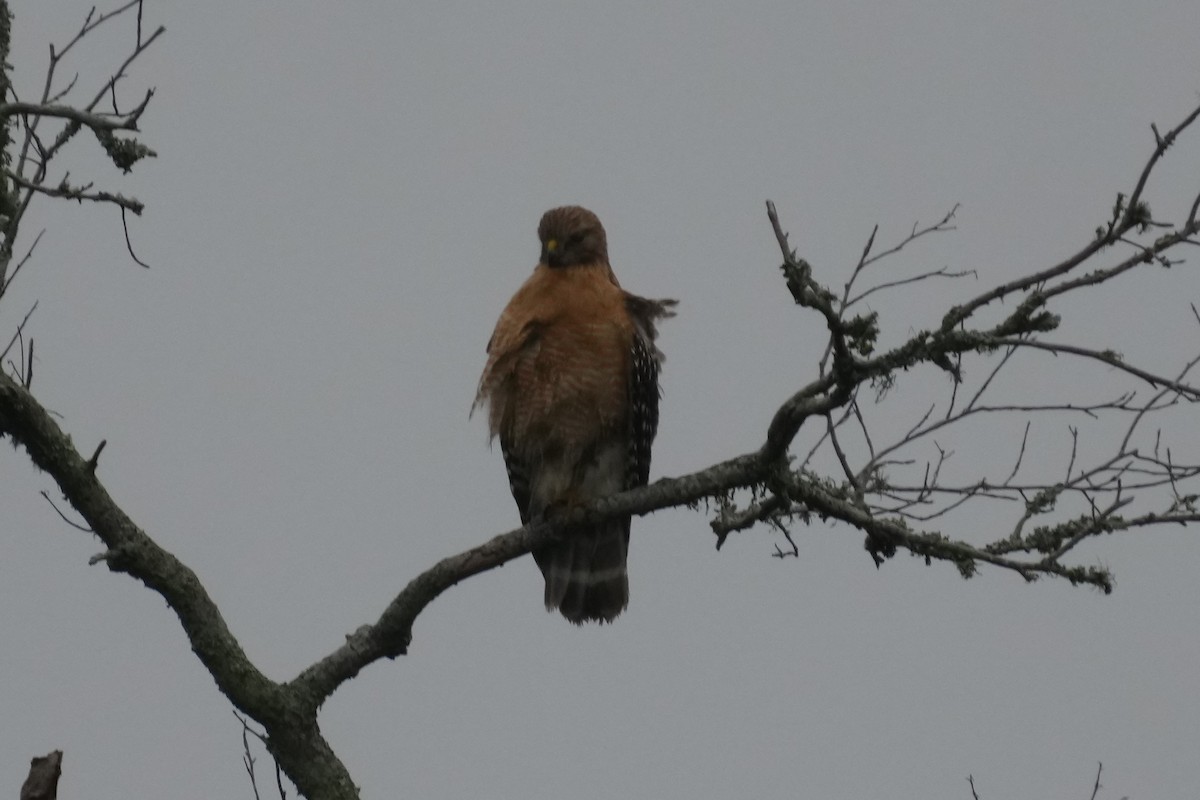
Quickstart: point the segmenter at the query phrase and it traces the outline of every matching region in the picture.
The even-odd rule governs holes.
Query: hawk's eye
[[[576,245],[582,242],[584,236],[584,232],[578,231],[573,233],[568,237],[567,242],[568,245]]]

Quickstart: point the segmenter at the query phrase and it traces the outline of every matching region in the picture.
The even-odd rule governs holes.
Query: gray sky
[[[518,524],[498,450],[488,450],[483,420],[466,418],[495,316],[537,260],[536,221],[546,207],[579,202],[601,215],[618,277],[634,292],[682,301],[660,342],[668,357],[653,476],[678,474],[759,446],[774,407],[815,374],[823,325],[786,295],[762,201],[774,198],[794,243],[829,285],[844,283],[874,222],[885,244],[961,202],[959,228],[881,266],[897,277],[942,266],[979,271],[979,282],[922,284],[879,301],[888,343],[934,322],[950,304],[1075,251],[1131,185],[1153,143],[1147,124],[1172,125],[1198,101],[1200,69],[1193,0],[1122,2],[564,3],[292,3],[147,1],[147,25],[169,27],[126,85],[126,103],[146,84],[159,89],[142,127],[159,157],[123,179],[80,136],[71,175],[140,197],[149,209],[129,230],[148,272],[129,261],[114,209],[43,203],[25,222],[25,243],[44,225],[49,232],[0,311],[4,339],[36,298],[37,394],[86,452],[107,438],[100,476],[139,525],[198,572],[246,649],[273,678],[287,679],[377,614],[406,581],[435,561]],[[982,798],[1084,796],[1101,760],[1105,799],[1195,796],[1200,748],[1200,546],[1191,530],[1166,530],[1094,542],[1078,558],[1116,570],[1115,595],[986,570],[973,581],[902,555],[876,571],[857,532],[818,524],[798,532],[800,559],[775,561],[770,532],[744,533],[716,554],[706,516],[681,509],[634,521],[630,609],[613,627],[576,629],[541,609],[541,576],[528,558],[454,588],[418,618],[410,657],[370,667],[326,704],[321,727],[368,797],[966,798],[970,772]],[[11,450],[1,458],[0,791],[16,792],[32,755],[65,749],[64,797],[249,797],[238,726],[161,599],[129,579],[86,564],[100,545],[63,525],[37,492],[52,485]],[[1173,373],[1200,343],[1188,303],[1200,301],[1200,282],[1192,266],[1149,272],[1065,305],[1067,335]],[[48,42],[70,38],[90,4],[16,2],[13,65],[23,97],[40,90]],[[1112,375],[1033,357],[1008,377],[1007,392],[1110,391]],[[1150,188],[1155,213],[1177,220],[1200,175],[1200,138],[1192,132]],[[959,438],[953,476],[966,482],[1013,458],[1021,421]],[[875,414],[881,429],[904,430],[947,388],[944,376],[927,369],[906,376]],[[118,22],[74,61],[87,91],[126,54],[132,31]],[[1045,418],[1033,430],[1031,469],[1065,467],[1071,419]],[[1012,528],[1012,509],[978,506],[947,530],[982,543]],[[1173,430],[1177,453],[1200,452],[1194,429]]]

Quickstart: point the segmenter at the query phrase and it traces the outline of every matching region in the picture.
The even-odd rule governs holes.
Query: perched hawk
[[[648,300],[622,290],[609,264],[605,232],[597,216],[582,207],[568,206],[546,211],[539,224],[540,262],[503,311],[492,336],[475,403],[489,405],[489,430],[500,439],[512,491],[523,525],[551,508],[566,508],[647,483],[653,442],[658,424],[658,371],[662,356],[654,344],[657,319],[673,316],[674,300]],[[628,605],[626,562],[631,520],[627,515],[593,526],[580,526],[532,553],[545,578],[545,603],[548,610],[558,609],[571,623],[610,622]]]

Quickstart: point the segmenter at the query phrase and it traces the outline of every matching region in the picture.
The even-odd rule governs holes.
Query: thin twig
[[[1031,339],[1015,339],[998,337],[990,340],[997,345],[1032,348],[1058,354],[1066,353],[1098,361],[1135,376],[1155,387],[1166,387],[1191,400],[1200,400],[1200,390],[1172,379],[1157,375],[1127,363],[1111,351],[1100,351],[1064,343],[1054,343]]]
[[[17,264],[8,276],[6,280],[0,278],[0,298],[3,298],[9,288],[26,263],[30,260],[35,249],[47,230],[43,228],[37,235],[25,255]]]
[[[8,344],[0,355],[0,360],[7,356],[13,346],[21,336],[24,329],[30,318],[38,306],[38,301],[35,301],[18,326]]]
[[[907,278],[882,283],[864,291],[850,299],[844,304],[847,309],[876,292],[939,277],[956,278],[971,276],[978,277],[976,270],[950,271],[945,266],[939,269],[923,273]]]
[[[70,520],[58,507],[50,497],[46,490],[41,490],[40,494],[52,507],[64,522],[76,529],[88,533],[94,533],[93,529]]]
[[[149,269],[150,265],[137,257],[133,250],[128,229],[126,214],[126,210],[123,206],[121,210],[123,230],[128,252],[133,261],[145,269]]]

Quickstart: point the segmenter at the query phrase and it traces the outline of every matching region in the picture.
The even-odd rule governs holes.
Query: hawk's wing
[[[659,418],[659,387],[658,382],[659,360],[654,344],[640,334],[634,335],[629,382],[629,461],[625,489],[647,485],[649,475],[652,444],[656,434]]]
[[[519,457],[506,436],[502,434],[500,438],[502,452],[506,466],[510,489],[518,508],[522,525],[528,524],[530,517],[530,477],[528,467]]]
[[[629,460],[625,485],[626,489],[647,485],[649,475],[652,445],[658,428],[660,388],[658,381],[659,368],[663,357],[655,344],[658,320],[674,316],[675,300],[652,300],[625,292],[624,296],[626,307],[635,328],[632,344],[629,381]]]

